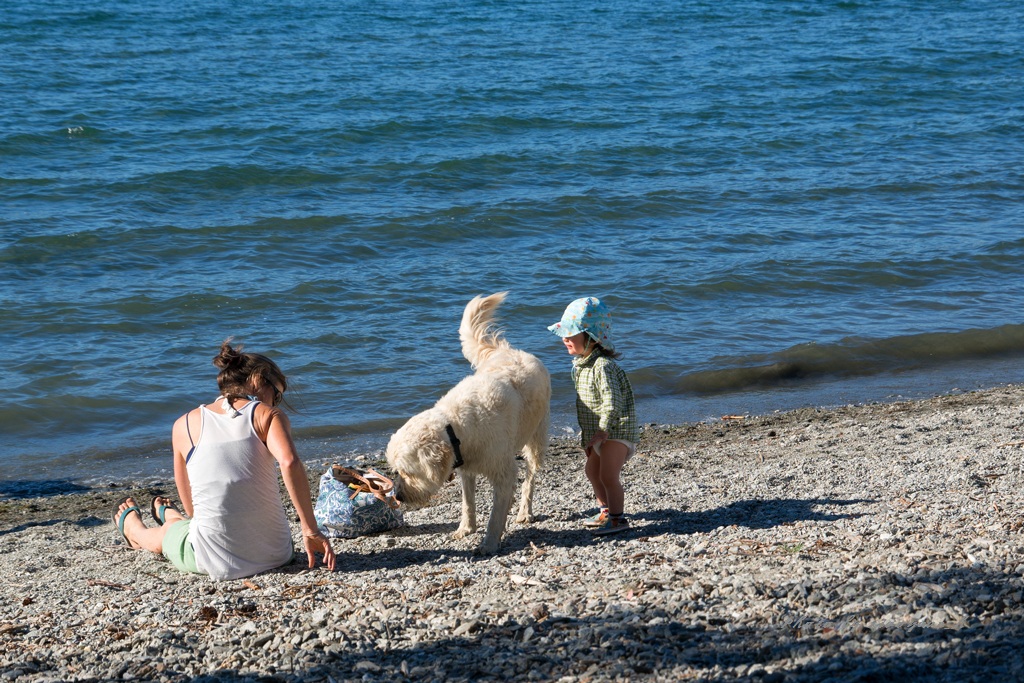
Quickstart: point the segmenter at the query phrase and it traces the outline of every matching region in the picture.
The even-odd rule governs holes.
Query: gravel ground
[[[296,564],[246,580],[215,583],[206,577],[178,574],[165,560],[124,546],[109,519],[110,507],[130,492],[146,507],[156,489],[104,490],[40,498],[0,500],[0,679],[21,681],[204,680],[299,681],[448,681],[469,680],[613,681],[741,680],[762,681],[1004,681],[1024,679],[1024,560],[1020,532],[1024,477],[1019,464],[1024,437],[1024,386],[1005,387],[914,402],[800,410],[764,416],[728,416],[714,423],[645,426],[638,453],[624,471],[632,530],[599,540],[580,527],[581,520],[594,511],[579,452],[568,440],[553,440],[534,506],[541,519],[529,527],[511,523],[501,552],[489,558],[472,554],[479,537],[454,542],[459,507],[457,483],[446,486],[432,508],[406,513],[407,527],[377,536],[335,541],[340,569],[333,573]]]

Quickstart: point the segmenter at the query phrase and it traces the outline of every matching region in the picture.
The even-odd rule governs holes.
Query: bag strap
[[[355,490],[349,497],[350,500],[360,493],[369,493],[386,504],[393,509],[397,509],[400,503],[388,494],[393,491],[393,481],[371,468],[364,474],[354,469],[337,465],[332,468],[335,472],[339,470],[359,483],[348,485]]]

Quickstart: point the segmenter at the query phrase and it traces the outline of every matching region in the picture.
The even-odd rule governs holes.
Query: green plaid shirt
[[[612,358],[596,352],[586,357],[574,359],[572,373],[577,394],[576,403],[578,420],[582,430],[581,445],[585,448],[598,430],[608,433],[608,438],[629,441],[635,444],[639,438],[639,429],[636,416],[634,396],[627,375]]]

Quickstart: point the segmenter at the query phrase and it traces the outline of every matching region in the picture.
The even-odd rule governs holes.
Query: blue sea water
[[[509,290],[502,317],[509,340],[541,357],[554,376],[553,434],[573,429],[569,359],[547,328],[577,296],[600,295],[614,308],[616,340],[637,393],[643,422],[680,422],[788,408],[907,397],[1022,381],[1024,352],[1024,27],[1018,2],[972,0],[649,2],[574,0],[564,2],[178,2],[7,0],[0,21],[0,363],[2,374],[0,477],[12,492],[23,481],[109,481],[170,475],[169,426],[178,415],[217,396],[211,359],[226,336],[274,357],[288,374],[299,451],[308,462],[379,450],[389,432],[468,373],[456,336],[461,309],[473,295]]]

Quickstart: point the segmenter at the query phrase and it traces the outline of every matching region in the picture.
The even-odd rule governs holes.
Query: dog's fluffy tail
[[[499,292],[486,297],[478,296],[469,302],[464,312],[459,330],[459,334],[463,354],[475,369],[497,351],[510,348],[509,344],[504,338],[501,331],[495,327],[495,311],[505,299],[509,292]]]

